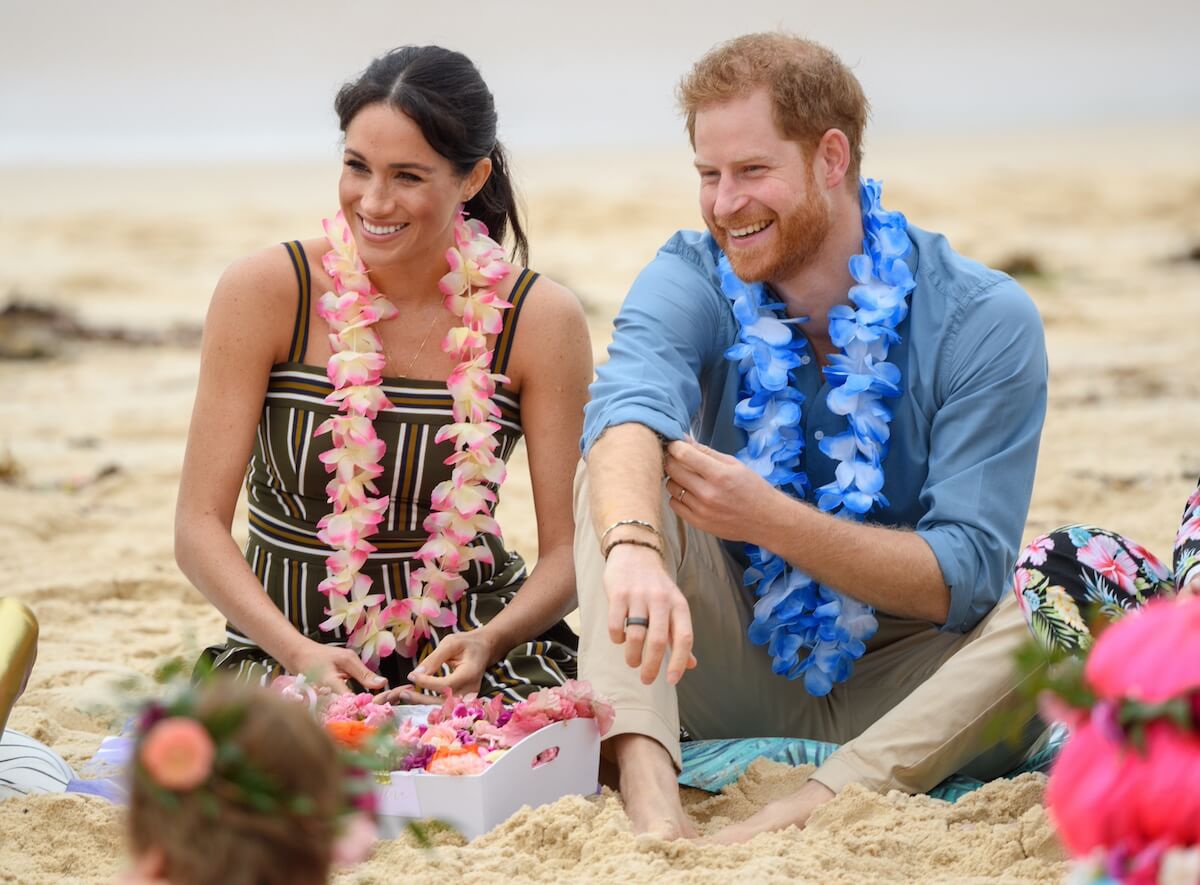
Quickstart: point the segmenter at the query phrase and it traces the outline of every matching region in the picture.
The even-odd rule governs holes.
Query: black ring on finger
[[[625,618],[624,623],[626,629],[632,626],[638,626],[648,628],[649,624],[649,619],[645,617],[630,616]]]

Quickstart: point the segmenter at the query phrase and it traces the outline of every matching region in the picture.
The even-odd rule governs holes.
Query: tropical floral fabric
[[[1112,621],[1156,596],[1174,594],[1200,562],[1200,485],[1188,500],[1176,541],[1172,568],[1135,541],[1095,525],[1068,525],[1033,540],[1019,555],[1013,578],[1013,591],[1030,628],[1045,646],[1069,652],[1083,652],[1093,642],[1087,621],[1098,614]]]
[[[1197,488],[1188,499],[1176,538],[1174,552],[1174,573],[1179,587],[1195,576],[1194,572],[1200,568],[1200,481]]]

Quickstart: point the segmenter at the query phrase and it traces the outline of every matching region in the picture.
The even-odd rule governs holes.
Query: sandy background
[[[214,281],[231,259],[270,242],[313,235],[333,204],[336,165],[324,168],[0,169],[0,304],[15,299],[64,308],[85,330],[122,333],[111,341],[0,324],[0,347],[38,359],[0,359],[0,539],[4,589],[33,607],[43,624],[38,666],[9,724],[48,743],[78,766],[116,726],[113,685],[129,679],[145,681],[156,665],[219,637],[221,620],[173,565],[171,520],[198,359],[195,338]],[[1026,537],[1070,520],[1090,520],[1127,532],[1167,555],[1184,498],[1200,472],[1200,374],[1200,170],[1194,162],[1197,130],[1162,130],[1147,153],[1145,132],[1044,134],[999,140],[871,145],[867,170],[886,180],[885,203],[923,227],[945,232],[962,252],[1001,267],[1020,259],[1031,272],[1020,277],[1043,312],[1051,362],[1050,406]],[[1034,776],[996,784],[954,806],[928,799],[848,791],[816,815],[807,831],[769,835],[732,850],[632,838],[615,797],[571,799],[517,817],[466,849],[451,836],[427,854],[402,841],[385,845],[346,881],[392,881],[397,874],[545,880],[776,881],[1054,881],[1065,869],[1040,803],[1042,783]],[[676,227],[698,225],[689,156],[516,156],[530,211],[533,265],[574,289],[589,310],[597,358],[602,360],[613,313],[634,274]],[[107,881],[123,863],[120,811],[78,796],[0,803],[0,881]],[[723,796],[689,795],[690,809],[705,830],[739,817],[799,783],[804,772],[761,763]],[[499,516],[511,541],[529,557],[537,553],[528,486],[519,452]]]

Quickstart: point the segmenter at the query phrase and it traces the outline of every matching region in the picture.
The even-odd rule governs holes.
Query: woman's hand
[[[305,637],[298,650],[291,655],[285,665],[289,673],[305,675],[312,684],[326,687],[338,693],[349,693],[351,689],[346,682],[351,679],[355,680],[367,690],[377,690],[386,686],[386,680],[368,669],[356,653],[347,648],[321,643]]]
[[[410,682],[427,693],[435,695],[443,694],[448,690],[458,695],[480,691],[483,673],[500,657],[501,652],[495,648],[491,633],[486,626],[468,632],[456,633],[446,636],[432,653],[410,673]],[[448,676],[437,675],[445,664],[452,670]]]
[[[446,700],[442,696],[424,693],[410,685],[403,685],[378,693],[373,697],[373,701],[378,704],[389,705],[440,705]]]

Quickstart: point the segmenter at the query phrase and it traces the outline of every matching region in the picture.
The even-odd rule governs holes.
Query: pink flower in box
[[[1160,702],[1200,689],[1200,622],[1200,601],[1176,604],[1169,600],[1154,600],[1133,615],[1121,619],[1105,630],[1089,657],[1085,672],[1086,680],[1100,696],[1107,699],[1128,698],[1151,703]]]

